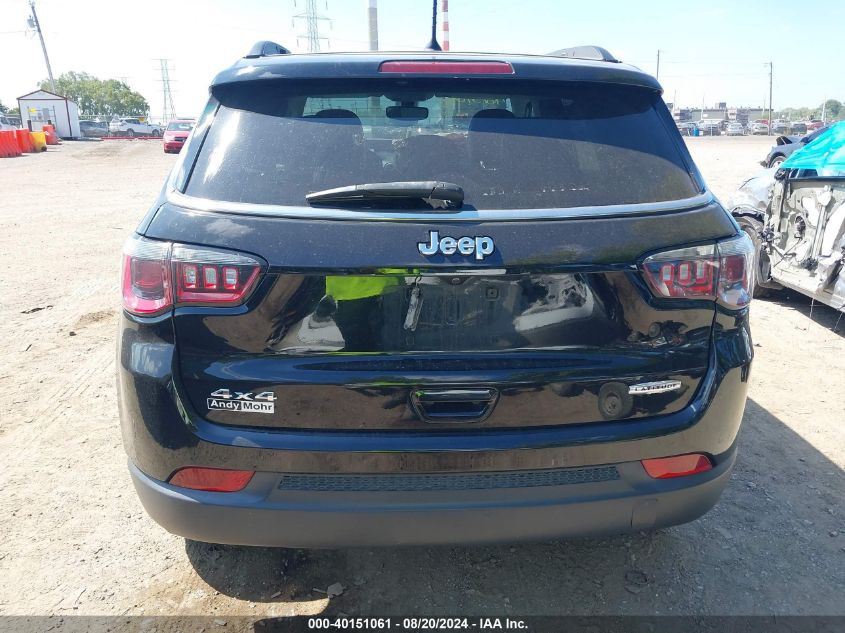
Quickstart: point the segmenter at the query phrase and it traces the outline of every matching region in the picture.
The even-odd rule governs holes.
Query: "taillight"
[[[217,249],[198,248],[152,240],[136,236],[128,240],[124,248],[122,279],[123,306],[126,311],[141,316],[151,316],[159,314],[178,304],[235,305],[242,303],[256,284],[262,265],[257,259],[243,254]]]
[[[491,61],[434,61],[412,60],[410,61],[387,61],[380,63],[379,72],[386,73],[440,74],[514,74],[511,64],[505,62]]]
[[[169,259],[170,243],[148,240],[137,236],[127,241],[124,247],[122,282],[123,306],[129,312],[137,315],[148,316],[161,313],[172,305],[172,296]]]
[[[641,463],[649,476],[658,479],[663,479],[690,476],[711,470],[713,466],[711,461],[706,455],[700,454],[688,454],[675,456],[642,460]]]
[[[254,471],[247,471],[197,467],[186,467],[176,471],[169,479],[169,483],[175,486],[196,490],[215,492],[235,492],[244,489],[254,475]]]
[[[729,308],[735,309],[747,306],[751,299],[750,291],[753,281],[753,245],[749,237],[743,233],[740,237],[712,244],[662,252],[648,257],[643,263],[644,276],[655,295],[662,298],[714,299]]]
[[[261,263],[248,255],[214,249],[197,248],[180,245],[174,245],[171,256],[172,260],[176,303],[185,303],[226,304],[231,305],[241,303],[253,288],[261,270]]]

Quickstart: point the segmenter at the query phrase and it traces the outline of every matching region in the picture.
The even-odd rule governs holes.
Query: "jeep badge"
[[[438,231],[430,231],[429,243],[422,242],[418,243],[418,250],[422,255],[429,256],[440,254],[447,256],[457,253],[466,256],[475,255],[475,259],[480,261],[494,252],[495,248],[493,238],[486,236],[478,236],[472,237],[466,236],[455,238],[447,236],[440,238]]]

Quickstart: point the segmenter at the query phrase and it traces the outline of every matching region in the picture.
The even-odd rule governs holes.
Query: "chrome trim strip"
[[[188,210],[246,215],[266,216],[293,219],[325,220],[408,221],[437,223],[452,222],[515,221],[607,217],[678,211],[701,207],[715,201],[713,194],[707,190],[696,196],[684,200],[595,207],[577,207],[561,209],[479,210],[457,210],[452,213],[439,212],[435,214],[422,212],[404,213],[375,212],[370,210],[319,208],[218,201],[190,196],[169,187],[166,196],[168,202]]]

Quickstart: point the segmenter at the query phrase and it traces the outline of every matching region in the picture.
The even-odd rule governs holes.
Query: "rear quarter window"
[[[464,208],[487,209],[563,208],[671,201],[689,198],[700,192],[680,149],[681,140],[673,126],[667,126],[663,103],[658,94],[639,88],[603,85],[527,82],[515,80],[422,80],[291,81],[233,84],[216,89],[213,95],[220,103],[185,190],[188,195],[223,201],[304,207],[307,193],[342,186],[377,182],[437,180],[459,184],[465,191]]]

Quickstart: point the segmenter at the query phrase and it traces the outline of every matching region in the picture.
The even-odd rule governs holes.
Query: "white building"
[[[30,121],[32,131],[40,131],[44,125],[52,121],[59,138],[71,138],[80,137],[79,116],[77,103],[65,97],[43,90],[38,90],[22,96],[17,99],[20,111],[22,127],[27,128]]]

